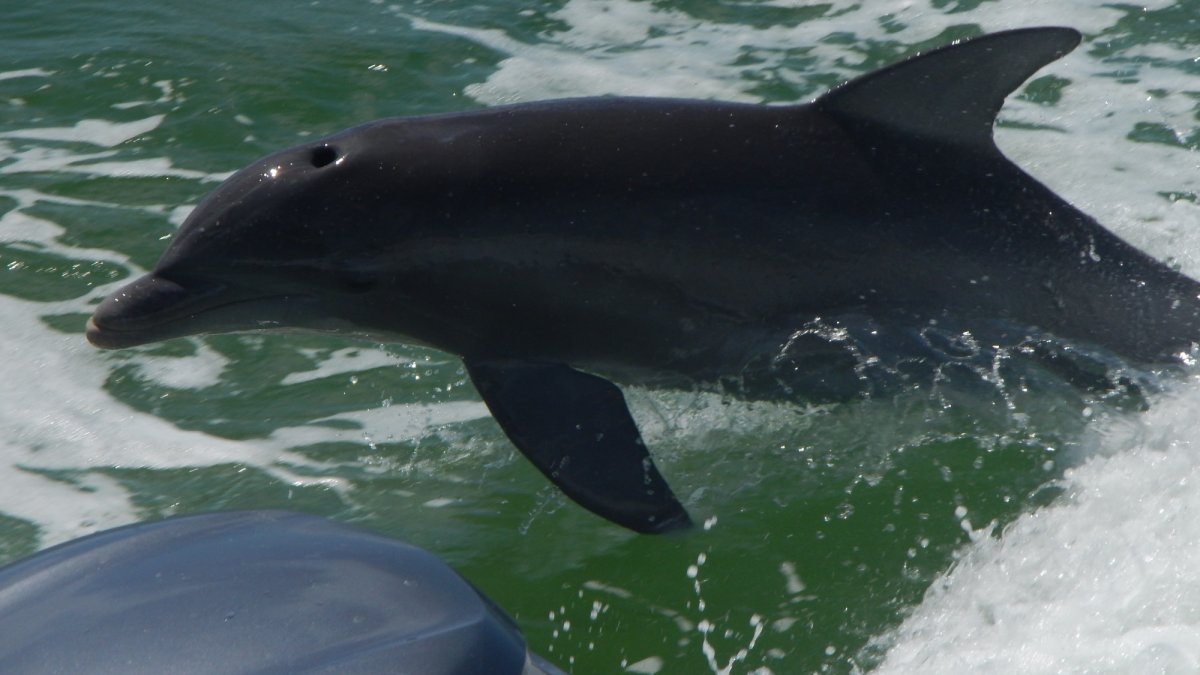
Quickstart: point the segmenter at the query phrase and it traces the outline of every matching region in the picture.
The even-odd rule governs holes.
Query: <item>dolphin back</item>
[[[882,228],[900,227],[927,257],[907,270],[907,285],[917,293],[900,301],[912,304],[935,302],[960,314],[996,317],[1108,350],[1139,363],[1172,363],[1200,339],[1200,285],[1134,247],[1067,202],[1006,158],[994,143],[993,126],[1005,99],[1042,67],[1076,48],[1082,35],[1070,28],[1046,27],[1008,31],[954,43],[854,79],[820,97],[812,106],[841,124],[892,190],[881,208],[896,217]]]

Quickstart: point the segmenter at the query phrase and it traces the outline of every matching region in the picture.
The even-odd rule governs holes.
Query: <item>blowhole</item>
[[[335,162],[338,158],[338,152],[336,148],[328,145],[325,145],[312,148],[311,159],[312,165],[316,168],[321,168]]]

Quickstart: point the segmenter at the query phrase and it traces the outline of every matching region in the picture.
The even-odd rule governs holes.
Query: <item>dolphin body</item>
[[[1015,345],[1034,332],[1093,346],[1148,365],[1172,361],[1200,335],[1200,285],[1140,252],[1061,199],[1004,157],[993,143],[992,126],[1005,98],[1037,70],[1076,47],[1081,35],[1064,27],[1001,32],[949,45],[850,81],[806,105],[772,106],[656,98],[587,98],[505,106],[478,111],[376,121],[266,157],[235,174],[197,205],[153,271],[104,300],[88,323],[87,338],[98,347],[119,348],[188,335],[253,330],[317,330],[429,346],[461,356],[482,398],[515,446],[573,500],[605,518],[643,533],[686,527],[688,515],[654,466],[615,382],[684,388],[739,380],[732,392],[754,398],[772,381],[799,397],[839,389],[837,364],[848,355],[837,331],[860,321],[871,352],[903,351],[903,337],[944,320],[985,341]]]

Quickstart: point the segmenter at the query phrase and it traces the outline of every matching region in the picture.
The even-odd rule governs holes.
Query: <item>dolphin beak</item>
[[[191,289],[154,274],[148,274],[126,286],[102,302],[87,323],[86,337],[94,346],[107,349],[123,348],[190,334],[183,326],[195,313],[204,309],[205,301],[220,291],[220,287]]]

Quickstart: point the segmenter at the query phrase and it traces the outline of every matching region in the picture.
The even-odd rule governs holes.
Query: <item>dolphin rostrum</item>
[[[592,98],[520,104],[470,112],[376,121],[266,157],[231,176],[193,210],[153,271],[103,301],[88,324],[87,338],[98,347],[119,348],[187,335],[254,330],[317,330],[430,346],[462,357],[478,391],[514,445],[575,502],[637,532],[660,532],[688,525],[689,517],[652,462],[616,382],[669,387],[742,381],[732,392],[757,397],[762,381],[778,381],[798,396],[834,392],[847,347],[836,335],[857,320],[871,337],[896,324],[920,328],[950,319],[967,334],[1013,343],[1035,333],[1086,344],[1138,363],[1170,362],[1200,335],[1200,285],[1137,250],[1058,197],[1003,156],[992,141],[993,122],[1006,97],[1040,68],[1076,47],[1081,35],[1069,28],[1033,28],[998,33],[952,44],[852,80],[806,105],[775,106],[655,98]],[[887,352],[887,339],[864,342],[867,351]]]

